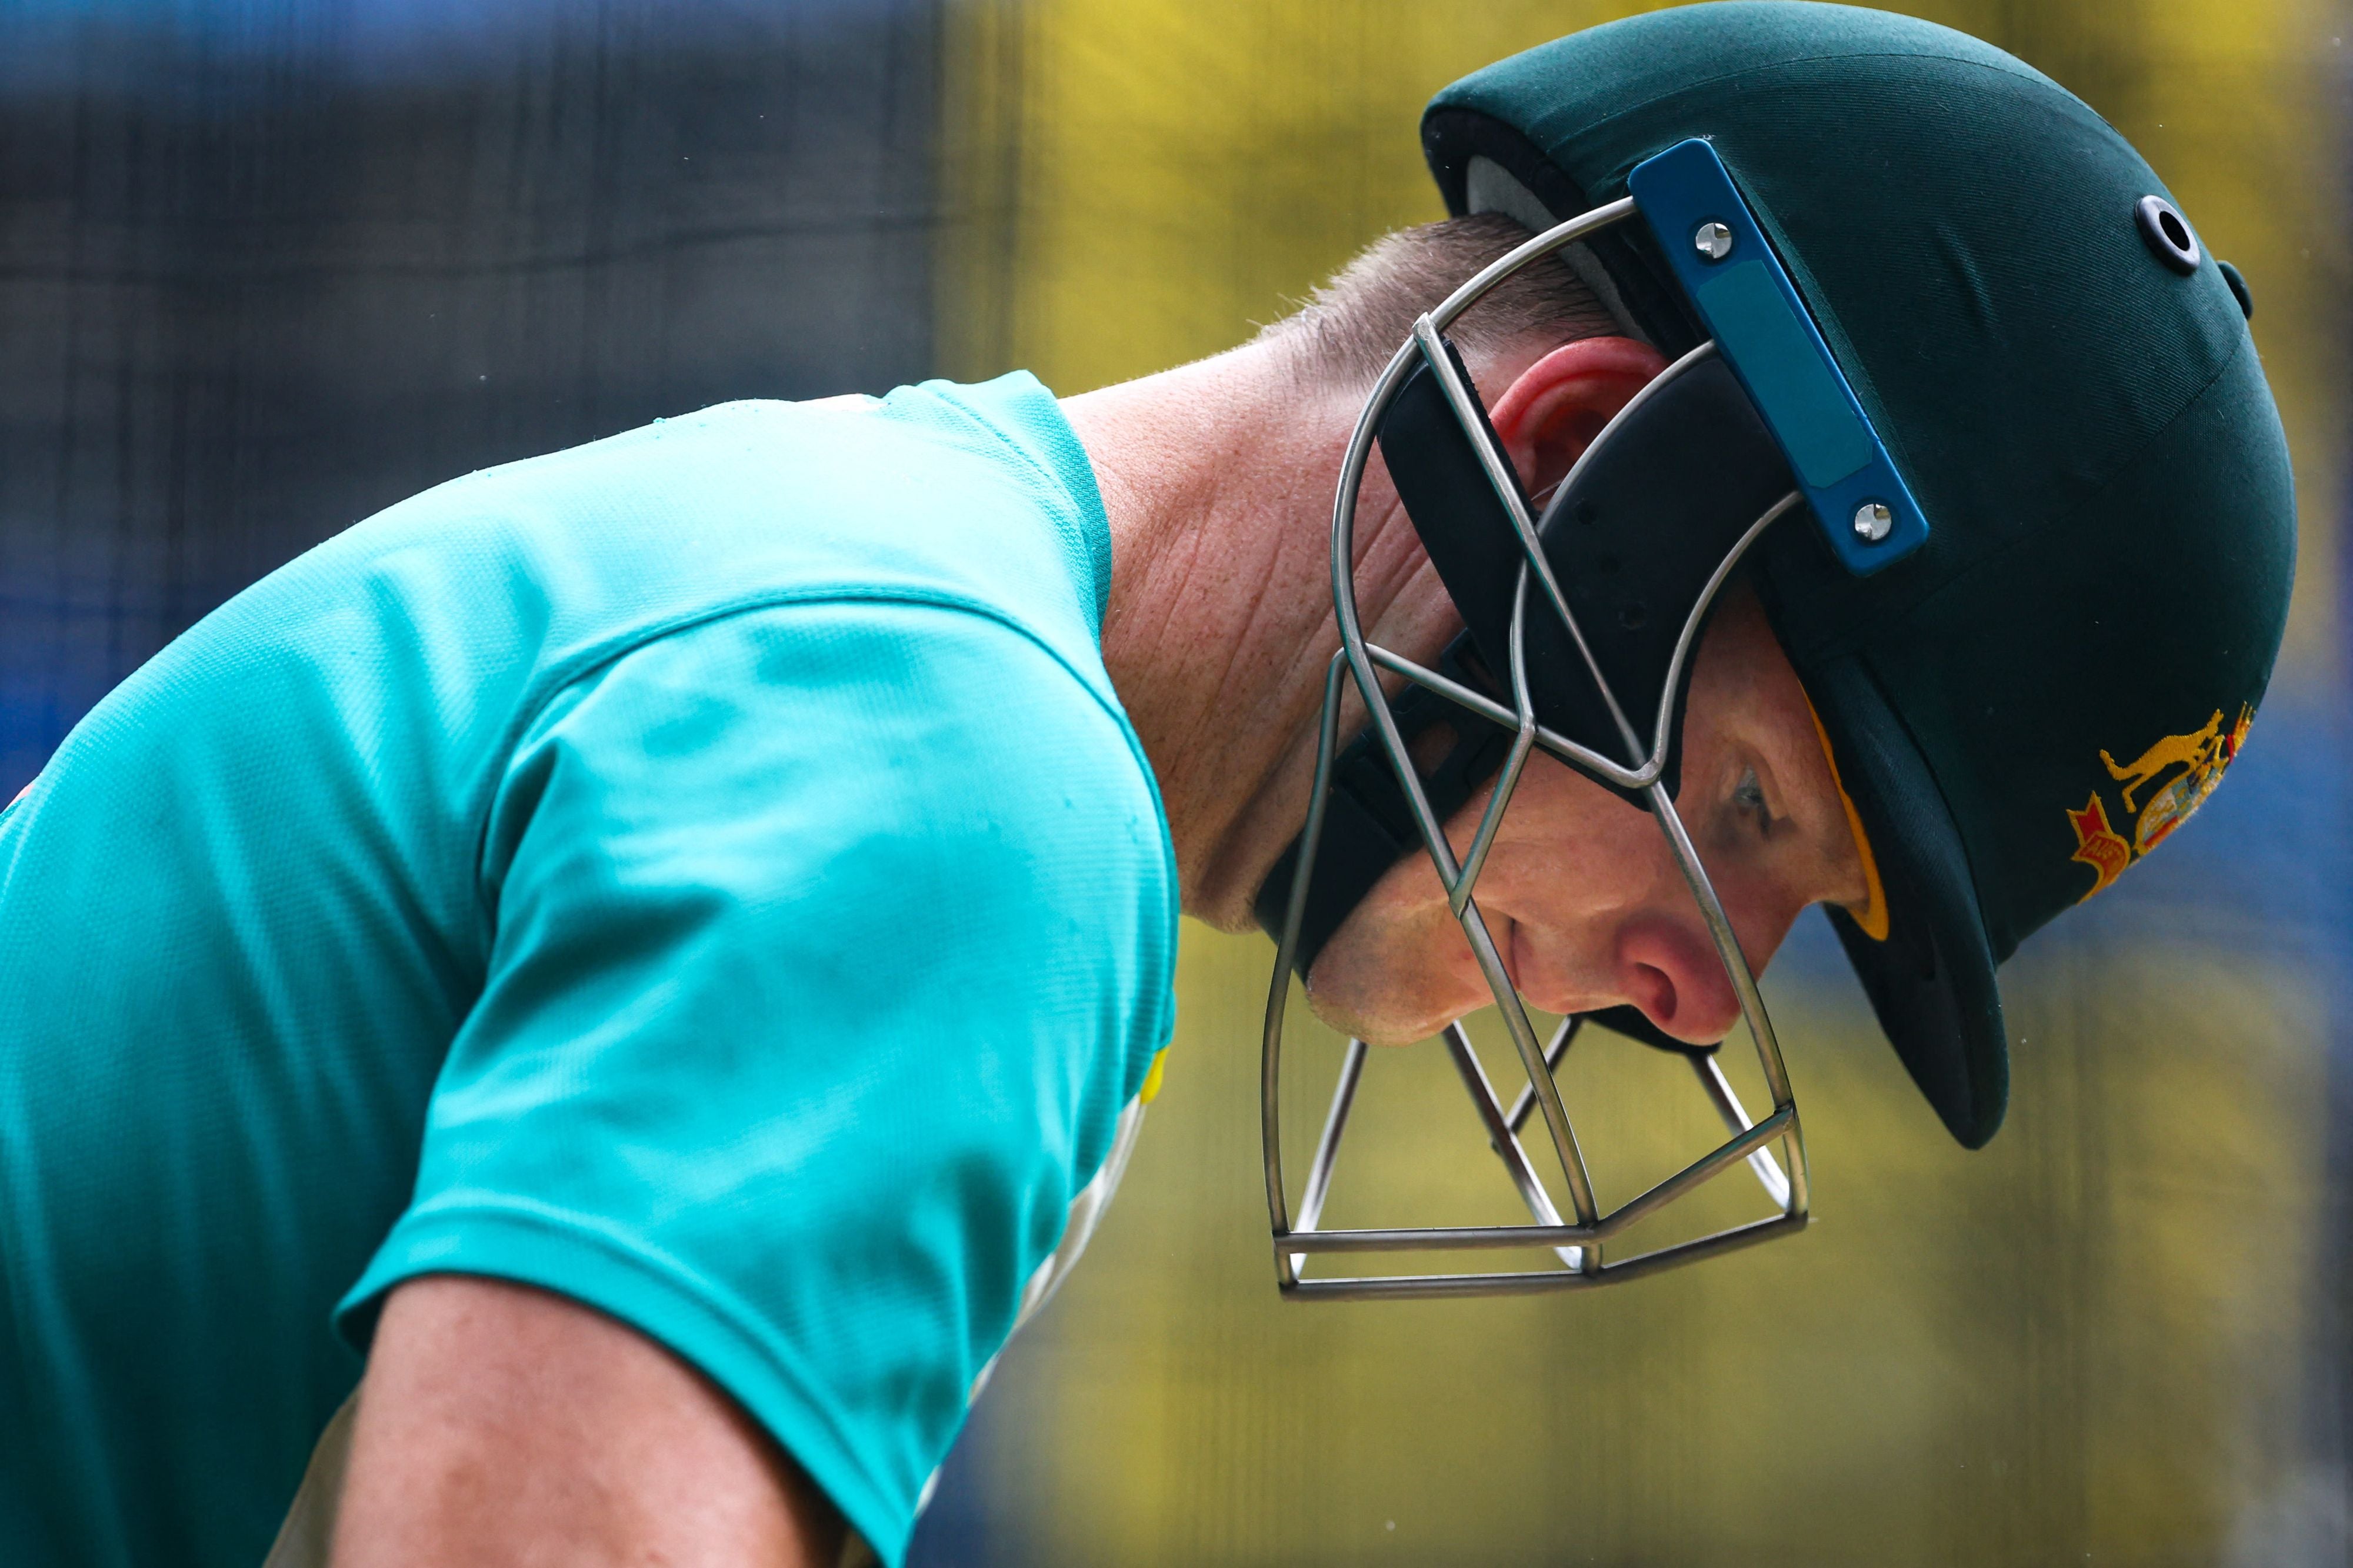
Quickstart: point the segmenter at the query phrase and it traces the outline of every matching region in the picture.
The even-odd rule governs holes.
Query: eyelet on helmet
[[[2197,270],[2202,258],[2198,240],[2179,211],[2158,195],[2144,195],[2135,205],[2136,223],[2150,250],[2169,268],[2186,277]]]

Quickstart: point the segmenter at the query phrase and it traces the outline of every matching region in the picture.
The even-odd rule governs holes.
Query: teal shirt
[[[479,1272],[552,1288],[628,1321],[705,1372],[776,1436],[891,1562],[995,1352],[1073,1252],[1123,1159],[1138,1092],[1173,1024],[1176,872],[1154,782],[1099,654],[1110,540],[1085,454],[1045,389],[1023,375],[816,405],[737,404],[450,483],[363,522],[242,594],[165,649],[95,709],[0,823],[0,1562],[258,1564],[324,1423],[354,1385],[385,1292],[421,1272]]]

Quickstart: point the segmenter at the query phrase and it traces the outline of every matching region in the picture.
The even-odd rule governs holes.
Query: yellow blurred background
[[[1798,1238],[1618,1289],[1533,1300],[1299,1307],[1276,1298],[1260,1175],[1254,1078],[1271,944],[1187,925],[1169,1084],[1088,1263],[1010,1352],[952,1470],[958,1500],[925,1528],[938,1559],[1071,1563],[2263,1563],[2344,1560],[2330,1101],[2342,917],[2320,867],[2342,863],[2337,536],[2346,430],[2344,10],[2310,0],[1986,0],[1916,8],[2016,52],[2083,95],[2148,155],[2214,251],[2244,269],[2259,305],[2253,323],[2297,456],[2306,553],[2290,647],[2248,762],[2172,857],[2023,952],[2005,973],[2016,1050],[2010,1123],[1980,1154],[1950,1144],[1879,1036],[1824,927],[1810,921],[1767,985],[1810,1136],[1819,1221]],[[1509,53],[1645,6],[1514,0],[1417,7],[1383,0],[1039,0],[957,7],[944,48],[938,353],[966,378],[1023,364],[1067,395],[1230,347],[1388,228],[1444,216],[1418,151],[1419,110],[1447,81]],[[1507,1192],[1444,1060],[1429,1046],[1376,1058],[1330,1223],[1510,1217]],[[1680,1066],[1605,1036],[1577,1048],[1568,1098],[1643,1170],[1705,1120]],[[1293,1172],[1303,1161],[1339,1044],[1301,1029]]]

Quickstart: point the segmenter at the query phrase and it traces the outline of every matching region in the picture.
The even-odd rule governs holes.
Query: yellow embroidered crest
[[[2096,788],[2083,809],[2065,812],[2078,843],[2070,858],[2093,868],[2095,882],[2082,897],[2086,900],[2109,886],[2127,868],[2183,825],[2212,793],[2243,743],[2254,713],[2251,705],[2242,705],[2239,717],[2226,732],[2220,709],[2197,731],[2162,738],[2127,763],[2120,763],[2104,749],[2097,753],[2111,779],[2121,787],[2117,793],[2129,838],[2112,826],[2106,805]]]

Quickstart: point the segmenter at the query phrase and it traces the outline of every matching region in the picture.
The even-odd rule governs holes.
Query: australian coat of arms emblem
[[[2118,789],[2122,814],[2112,823],[2106,801],[2095,787],[2084,808],[2066,812],[2078,843],[2071,859],[2092,867],[2095,880],[2083,896],[2085,900],[2110,885],[2124,870],[2184,824],[2211,794],[2244,742],[2254,712],[2251,705],[2242,705],[2236,720],[2226,731],[2220,709],[2197,731],[2163,737],[2129,762],[2120,763],[2103,749],[2098,757]]]

